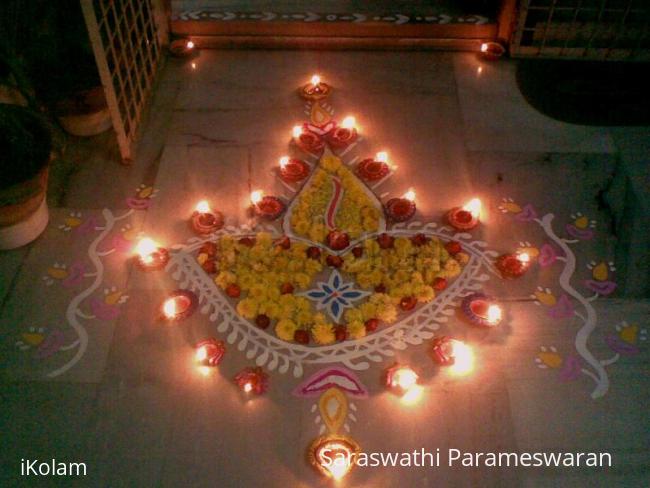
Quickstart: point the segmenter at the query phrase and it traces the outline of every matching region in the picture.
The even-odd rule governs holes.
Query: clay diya
[[[386,204],[385,208],[387,216],[392,222],[404,222],[410,220],[414,215],[416,210],[415,197],[415,193],[413,190],[409,190],[400,198],[394,198],[389,200]]]
[[[355,457],[360,451],[360,446],[351,438],[337,434],[332,434],[319,437],[313,441],[308,450],[308,458],[311,465],[322,475],[335,480],[341,480],[355,466]]]
[[[275,220],[283,213],[286,207],[284,203],[278,198],[274,196],[263,196],[261,191],[258,190],[251,193],[251,201],[253,205],[253,209],[256,215],[267,220]]]
[[[303,151],[310,154],[319,155],[323,152],[325,146],[325,142],[321,136],[313,132],[308,130],[303,126],[295,126],[292,133],[293,137],[293,142]]]
[[[477,226],[479,222],[481,207],[481,203],[478,198],[474,198],[462,207],[456,207],[450,210],[447,216],[447,220],[451,226],[458,230],[470,230]]]
[[[309,175],[310,169],[308,165],[302,160],[286,157],[281,157],[279,162],[280,166],[280,176],[285,182],[294,183],[302,181]]]
[[[235,377],[234,380],[237,385],[244,393],[249,394],[261,395],[268,390],[268,375],[263,371],[261,367],[248,367],[239,372]]]
[[[215,367],[221,362],[225,354],[226,350],[224,342],[213,338],[208,338],[196,344],[195,349],[196,350],[195,359],[199,365]]]
[[[196,308],[198,303],[198,300],[195,294],[188,290],[180,289],[172,292],[163,303],[161,309],[163,318],[168,321],[173,322],[182,320],[192,315]]]
[[[483,59],[491,61],[497,60],[505,54],[506,50],[504,46],[501,43],[493,41],[486,41],[481,44],[480,49],[480,55]]]
[[[147,271],[161,269],[166,265],[169,260],[169,253],[167,249],[159,246],[156,242],[149,238],[142,238],[135,247],[135,252],[137,255],[137,263],[140,268]]]
[[[203,200],[197,204],[196,208],[191,217],[191,224],[192,228],[197,234],[204,235],[209,234],[223,227],[224,223],[224,218],[222,213],[217,211],[212,211],[207,201]]]
[[[319,100],[325,98],[329,95],[331,91],[331,87],[326,83],[322,82],[319,75],[313,75],[309,83],[303,86],[300,91],[302,97],[308,100],[314,101]]]
[[[357,130],[355,126],[356,122],[354,116],[350,116],[345,118],[339,127],[336,127],[328,133],[327,140],[328,144],[334,149],[344,149],[357,140],[358,136]]]
[[[530,258],[529,254],[524,252],[525,253],[511,254],[505,254],[498,257],[495,264],[504,278],[516,278],[522,276],[526,272],[530,265]]]
[[[169,50],[171,54],[175,57],[180,58],[187,58],[193,56],[197,52],[196,47],[193,41],[184,39],[178,39],[171,42],[169,46]]]
[[[362,160],[357,167],[357,174],[364,180],[369,182],[378,181],[387,176],[390,171],[390,168],[387,162],[387,154],[384,152],[379,152],[375,157]]]
[[[499,324],[502,319],[502,310],[500,306],[496,304],[495,300],[481,293],[474,293],[464,298],[461,304],[461,310],[464,316],[471,324],[483,327],[493,327]]]

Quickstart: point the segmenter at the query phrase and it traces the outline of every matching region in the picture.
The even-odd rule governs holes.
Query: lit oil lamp
[[[137,262],[140,268],[144,270],[156,270],[161,269],[166,265],[169,260],[169,253],[166,249],[159,246],[156,242],[149,238],[142,238],[135,247],[135,252],[137,255]]]
[[[479,222],[481,207],[481,202],[478,198],[474,198],[462,207],[457,207],[450,210],[447,216],[448,221],[451,226],[458,230],[468,230],[477,226]]]
[[[292,134],[294,144],[303,151],[310,154],[319,155],[323,152],[325,146],[325,142],[321,136],[304,128],[303,126],[297,125],[293,127]]]
[[[342,479],[355,466],[355,457],[360,451],[360,446],[352,439],[348,437],[336,434],[329,435],[320,437],[314,440],[310,446],[309,451],[309,460],[311,465],[322,475],[337,481]]]
[[[223,227],[224,223],[224,218],[221,212],[211,210],[209,204],[206,200],[202,200],[197,205],[195,210],[192,215],[191,222],[192,229],[198,234],[203,235],[209,234]]]
[[[179,321],[188,317],[193,314],[197,306],[198,301],[196,296],[192,291],[180,289],[172,292],[163,303],[161,308],[163,318],[168,321],[172,322]]]
[[[261,190],[256,190],[251,193],[251,200],[255,214],[260,217],[269,220],[274,220],[280,216],[285,210],[285,204],[278,198],[274,196],[264,196]]]
[[[249,394],[261,395],[268,390],[268,375],[263,371],[261,367],[248,367],[239,372],[235,377],[234,380],[237,385],[244,393]]]
[[[388,163],[388,156],[386,152],[378,152],[374,158],[368,158],[361,161],[357,167],[357,173],[364,180],[369,182],[378,181],[387,176],[391,169]]]
[[[507,254],[499,256],[496,261],[496,266],[499,270],[504,278],[516,278],[522,276],[530,266],[531,259],[529,254],[526,252],[521,252],[516,254]]]
[[[224,342],[213,338],[209,338],[197,343],[195,347],[195,359],[198,364],[202,366],[209,366],[214,367],[218,365],[222,360],[226,351]]]
[[[311,78],[310,82],[303,86],[301,90],[302,97],[308,100],[314,101],[322,99],[328,96],[331,91],[331,87],[326,83],[322,81],[319,75],[315,74]]]
[[[356,127],[356,121],[354,116],[347,116],[342,122],[340,126],[333,129],[328,135],[328,144],[334,149],[344,149],[357,140],[358,135]]]
[[[394,198],[389,200],[386,204],[386,212],[389,219],[394,222],[403,222],[411,219],[414,215],[416,210],[415,197],[415,191],[411,189],[400,198]]]
[[[452,373],[458,375],[463,375],[468,373],[473,369],[474,357],[472,349],[461,341],[444,336],[434,338],[430,352],[430,356],[435,363],[442,366],[449,366]]]
[[[408,366],[396,364],[385,370],[385,386],[400,396],[401,396],[417,384],[419,378],[416,372]]]
[[[499,324],[502,319],[502,309],[493,299],[481,293],[475,293],[464,298],[461,304],[461,311],[467,320],[474,325],[485,327],[493,327]]]
[[[493,61],[497,60],[505,54],[505,47],[501,43],[492,41],[487,41],[480,44],[480,54],[483,59]]]
[[[285,156],[279,159],[280,176],[283,180],[290,183],[300,182],[306,178],[309,174],[309,166],[304,161],[297,159]]]
[[[193,56],[196,52],[196,47],[194,42],[190,40],[182,39],[178,39],[171,42],[169,46],[170,53],[175,57],[181,58],[185,58]]]

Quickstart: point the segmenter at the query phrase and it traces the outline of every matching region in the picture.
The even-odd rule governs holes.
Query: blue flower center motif
[[[316,283],[316,287],[299,295],[305,296],[316,303],[316,308],[319,310],[325,309],[330,316],[335,322],[339,322],[345,309],[354,307],[353,303],[370,295],[372,292],[354,289],[352,282],[345,282],[339,272],[335,268],[332,272],[327,282],[320,282]]]

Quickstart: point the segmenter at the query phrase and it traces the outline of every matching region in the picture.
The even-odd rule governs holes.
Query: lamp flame
[[[421,385],[415,384],[409,388],[402,396],[400,400],[402,404],[407,405],[412,405],[416,403],[421,399],[424,389]]]
[[[186,47],[189,49],[193,49],[195,46],[194,42],[190,40],[190,41],[187,42]]]
[[[528,264],[530,261],[530,256],[527,252],[523,252],[518,254],[518,260],[523,264]]]
[[[408,390],[416,384],[418,379],[418,375],[409,367],[401,367],[394,372],[391,383],[392,387],[398,387],[406,391]]]
[[[252,383],[248,382],[244,384],[243,388],[244,392],[249,393],[252,391],[253,387]]]
[[[472,349],[461,341],[455,340],[453,342],[453,353],[454,361],[448,370],[453,374],[459,376],[465,375],[472,371],[474,364],[474,354]]]
[[[289,158],[288,156],[284,156],[279,159],[279,163],[281,168],[284,169],[289,162]]]
[[[293,127],[292,132],[293,138],[299,138],[302,133],[302,126],[298,125],[297,125]]]
[[[202,200],[197,203],[196,207],[196,211],[202,214],[206,214],[210,212],[210,208],[209,204],[206,200]]]
[[[196,361],[198,362],[202,362],[206,360],[207,358],[207,348],[204,346],[202,346],[197,349],[195,356]]]
[[[153,258],[151,256],[157,249],[159,247],[157,243],[151,239],[146,237],[141,239],[138,243],[135,248],[135,252],[141,257],[142,262],[147,263],[151,262]]]
[[[482,43],[480,48],[481,52],[483,52],[484,53],[488,51],[488,44],[486,43]]]
[[[260,190],[256,190],[252,192],[250,197],[251,201],[254,205],[256,205],[261,201],[263,196],[263,192]]]
[[[501,320],[502,316],[502,312],[501,308],[497,305],[493,304],[488,307],[487,314],[487,319],[491,324],[495,324],[497,323]]]
[[[317,86],[320,84],[321,80],[320,76],[316,74],[314,74],[311,78],[311,83],[313,86]]]
[[[376,152],[375,160],[379,162],[384,162],[385,164],[388,160],[388,154],[386,151],[382,151],[377,153]]]
[[[480,199],[474,198],[467,203],[463,206],[463,210],[470,212],[473,218],[479,218],[482,206]]]
[[[414,190],[413,189],[409,189],[402,197],[412,202],[415,201],[416,194]]]
[[[176,301],[175,297],[171,297],[166,300],[165,301],[163,305],[163,312],[165,316],[169,319],[171,319],[175,317],[177,313],[177,310]]]
[[[346,129],[351,129],[355,128],[356,124],[356,120],[354,116],[348,116],[343,119],[341,126],[342,127]]]

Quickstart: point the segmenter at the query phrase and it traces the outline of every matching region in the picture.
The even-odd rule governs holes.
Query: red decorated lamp
[[[330,146],[334,149],[344,149],[357,140],[358,135],[356,127],[356,121],[354,116],[347,116],[342,122],[340,126],[335,128],[328,133],[327,139]]]
[[[159,246],[156,242],[149,238],[143,238],[138,243],[135,248],[137,262],[139,267],[144,270],[156,270],[161,269],[166,265],[169,260],[169,252],[164,248]]]
[[[224,342],[214,338],[210,338],[199,342],[195,347],[195,360],[199,365],[204,366],[216,367],[222,360],[225,354],[226,350]]]
[[[482,43],[481,44],[480,49],[481,57],[486,60],[493,61],[497,60],[505,54],[505,47],[501,43],[493,41],[487,41]]]
[[[255,214],[259,217],[269,220],[275,220],[285,211],[285,204],[278,198],[274,196],[264,196],[261,190],[256,190],[251,193],[251,200]]]
[[[202,200],[197,205],[195,210],[192,215],[191,222],[192,229],[198,234],[203,235],[209,234],[223,227],[224,223],[224,218],[221,212],[211,210],[209,204],[206,200]]]
[[[422,395],[423,388],[418,383],[419,376],[413,369],[405,365],[400,365],[396,363],[385,371],[385,386],[394,393],[401,397],[401,401],[406,405],[410,405],[416,403]]]
[[[171,42],[169,46],[169,51],[174,57],[183,58],[189,57],[193,56],[196,52],[196,47],[194,42],[190,40],[182,39],[178,39]]]
[[[319,75],[315,74],[311,78],[310,82],[303,86],[300,91],[302,97],[308,100],[314,101],[319,100],[325,98],[329,95],[331,91],[331,87],[326,83],[322,81]]]
[[[450,371],[454,374],[461,375],[468,373],[473,369],[474,358],[472,349],[461,341],[444,336],[433,338],[430,356],[437,365],[450,367]]]
[[[386,152],[378,152],[375,157],[362,160],[357,167],[357,173],[364,181],[371,182],[378,181],[387,176],[391,169],[388,163],[388,157]]]
[[[172,292],[163,303],[161,309],[162,315],[165,320],[172,322],[183,320],[193,314],[196,308],[198,301],[196,296],[192,291],[180,289]]]
[[[249,394],[261,395],[268,390],[268,375],[259,367],[248,367],[239,372],[235,377],[234,380],[237,385],[244,393]]]
[[[507,254],[499,256],[496,261],[496,266],[499,270],[504,278],[516,278],[522,276],[530,266],[530,256],[526,251],[521,253],[513,254]]]
[[[394,222],[404,222],[410,220],[414,215],[416,210],[415,199],[415,191],[411,189],[404,194],[401,198],[394,198],[389,200],[386,204],[386,213],[389,219]]]
[[[303,151],[310,154],[319,155],[323,152],[325,146],[325,142],[321,136],[306,129],[304,126],[296,125],[292,131],[292,135],[294,144]]]
[[[481,293],[474,293],[464,298],[461,305],[461,310],[466,319],[472,324],[483,327],[493,327],[499,324],[502,319],[502,309],[493,299]]]
[[[292,183],[296,183],[305,179],[309,174],[309,166],[303,161],[295,158],[291,158],[284,156],[279,159],[280,176],[285,182]]]
[[[341,480],[355,466],[355,457],[360,451],[360,446],[351,438],[337,434],[332,434],[325,436],[321,436],[314,440],[310,446],[308,453],[309,463],[322,475],[337,481]]]
[[[462,207],[456,207],[450,210],[447,216],[448,221],[451,226],[458,230],[468,230],[472,229],[478,225],[481,211],[481,202],[478,198],[474,198]]]

